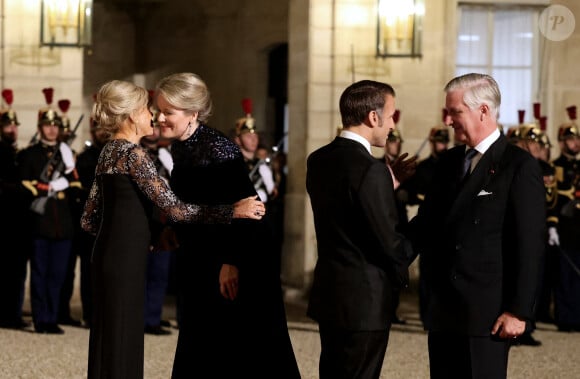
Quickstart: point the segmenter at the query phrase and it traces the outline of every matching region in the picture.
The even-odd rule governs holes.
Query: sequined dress
[[[198,377],[200,372],[209,372],[212,379],[248,378],[257,379],[299,379],[300,375],[288,333],[281,288],[278,255],[272,245],[272,232],[267,221],[236,219],[229,225],[192,224],[175,226],[180,246],[177,252],[177,287],[180,299],[180,328],[172,375],[172,379],[187,379]],[[171,187],[180,198],[188,202],[207,204],[229,203],[256,193],[238,146],[220,132],[203,124],[187,140],[174,142],[171,147],[174,165],[171,177]],[[233,301],[224,299],[220,293],[218,277],[223,263],[239,267],[239,296]]]
[[[91,276],[93,292],[93,312],[89,343],[88,378],[126,379],[143,378],[144,343],[144,301],[147,254],[150,240],[149,218],[154,205],[161,208],[172,222],[230,223],[233,215],[232,205],[217,205],[213,207],[200,206],[182,203],[171,191],[158,175],[155,166],[143,148],[125,140],[111,140],[102,150],[96,170],[96,175],[81,220],[82,228],[97,235],[91,261]]]

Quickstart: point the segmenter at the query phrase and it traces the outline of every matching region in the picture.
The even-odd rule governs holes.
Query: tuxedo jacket
[[[403,236],[396,231],[398,219],[392,179],[386,165],[374,157],[358,142],[337,136],[334,141],[312,153],[307,160],[306,184],[313,212],[318,252],[307,312],[308,316],[320,323],[328,326],[355,331],[385,330],[389,327],[393,305],[392,296],[395,289],[405,286],[408,281],[408,260],[404,248]]]
[[[412,239],[422,262],[422,275],[428,287],[426,328],[433,331],[451,331],[476,336],[489,336],[493,325],[500,314],[506,311],[532,321],[542,268],[546,234],[545,207],[545,191],[539,164],[529,153],[511,144],[502,134],[483,155],[471,174],[462,180],[460,174],[462,169],[465,146],[452,148],[442,156],[435,169],[434,178],[416,217],[411,221]]]

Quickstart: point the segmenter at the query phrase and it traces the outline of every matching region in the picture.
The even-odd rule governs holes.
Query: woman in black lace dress
[[[231,223],[232,218],[249,218],[260,219],[265,209],[263,204],[249,197],[237,202],[233,206],[226,203],[201,206],[184,203],[177,198],[158,175],[155,167],[148,154],[139,144],[141,137],[152,134],[151,113],[148,107],[148,91],[125,81],[112,81],[103,85],[98,92],[92,115],[100,127],[108,131],[111,137],[101,152],[96,170],[96,175],[81,220],[82,228],[97,235],[91,261],[91,274],[93,293],[93,311],[89,345],[88,378],[127,379],[143,379],[144,339],[144,315],[145,271],[150,240],[149,223],[150,212],[154,206],[159,207],[172,222]]]
[[[273,235],[268,222],[248,220],[235,220],[229,225],[216,225],[199,224],[179,225],[175,228],[180,246],[177,251],[177,287],[181,305],[180,329],[172,376],[173,379],[189,379],[199,372],[210,372],[212,379],[246,377],[256,379],[298,379],[300,375],[288,331],[281,287],[279,258],[272,241]],[[205,84],[196,74],[180,73],[161,79],[156,90],[156,102],[161,136],[175,140],[171,146],[174,164],[171,179],[171,187],[180,198],[188,202],[211,204],[230,203],[233,199],[256,195],[239,147],[218,130],[208,127],[206,123],[211,113],[211,97]],[[226,290],[231,286],[240,290],[233,292]]]

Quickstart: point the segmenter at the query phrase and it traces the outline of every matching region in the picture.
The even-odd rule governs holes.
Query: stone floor
[[[0,379],[85,379],[88,338],[90,332],[84,328],[64,327],[66,333],[62,335],[40,335],[29,331],[17,331],[0,329]],[[555,326],[548,324],[539,324],[534,336],[543,343],[540,347],[521,346],[513,348],[510,356],[509,379],[580,379],[580,333],[557,333]],[[407,320],[407,325],[393,325],[386,358],[380,379],[428,379],[427,339],[418,317],[415,293],[410,291],[402,297],[399,316]],[[318,379],[318,358],[320,350],[317,326],[305,316],[305,301],[299,297],[288,296],[287,302],[288,324],[294,348],[303,379]],[[169,379],[178,331],[174,329],[170,336],[157,336],[145,335],[145,379]],[[163,315],[173,323],[174,309],[172,302],[168,301]],[[73,310],[76,316],[80,314],[79,304],[73,301]]]

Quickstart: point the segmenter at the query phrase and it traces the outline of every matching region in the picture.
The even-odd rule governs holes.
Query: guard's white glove
[[[168,172],[170,176],[173,168],[173,160],[170,152],[165,148],[159,148],[158,153],[158,157],[165,169],[168,171]]]
[[[560,245],[559,236],[557,231],[555,227],[549,227],[548,230],[548,244],[551,246],[558,246]]]
[[[260,200],[265,203],[268,201],[268,196],[264,190],[260,188],[261,189],[257,189],[256,192],[258,195]]]
[[[72,151],[69,146],[65,143],[61,142],[59,146],[59,148],[63,162],[65,166],[65,174],[68,174],[73,171],[75,167],[75,163],[74,158]]]
[[[271,194],[275,187],[275,183],[273,177],[273,173],[271,169],[267,164],[263,163],[264,164],[260,164],[259,169],[258,169],[261,176],[267,192],[269,194]]]
[[[59,177],[49,183],[49,193],[62,191],[63,190],[69,187],[69,184],[68,180],[64,177]]]

